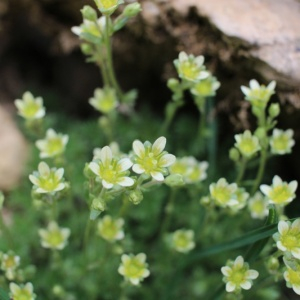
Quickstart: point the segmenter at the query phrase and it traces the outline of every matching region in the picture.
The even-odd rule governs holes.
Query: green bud
[[[260,117],[264,112],[264,106],[263,108],[259,106],[252,106],[252,112],[257,118],[261,118]]]
[[[266,138],[266,130],[264,128],[260,127],[258,127],[254,133],[255,136],[261,140],[267,139]]]
[[[0,190],[0,210],[2,210],[4,201],[5,200],[4,195]]]
[[[180,174],[172,174],[168,176],[165,179],[164,183],[169,186],[172,187],[180,187],[184,185],[185,185],[185,183],[183,179],[183,176]]]
[[[272,103],[270,106],[268,111],[270,116],[273,118],[276,118],[280,113],[280,107],[278,103]]]
[[[271,256],[268,260],[267,258],[266,264],[267,270],[268,270],[270,274],[275,274],[278,270],[280,266],[280,262],[279,262],[278,258]]]
[[[83,18],[90,21],[94,22],[97,21],[97,12],[93,8],[88,5],[85,5],[81,11]]]
[[[238,162],[240,158],[240,154],[238,150],[235,148],[231,148],[229,151],[229,158],[235,162]]]
[[[143,193],[139,190],[138,189],[130,191],[127,195],[128,196],[128,200],[134,204],[134,205],[138,205],[143,199]]]
[[[176,90],[177,90],[180,84],[179,80],[178,80],[174,78],[170,78],[167,83],[167,87],[174,92]]]
[[[92,45],[91,45],[87,43],[82,43],[80,47],[83,54],[87,55],[91,55],[93,54],[93,50]]]
[[[105,210],[106,206],[105,201],[101,198],[94,198],[92,202],[90,214],[90,220],[94,220]]]
[[[110,124],[109,119],[105,116],[103,116],[98,119],[99,124],[102,129],[107,130],[107,127],[111,125]]]
[[[52,290],[53,294],[57,297],[61,298],[61,297],[65,296],[65,291],[63,287],[59,285],[55,285]]]
[[[132,3],[128,5],[124,8],[124,10],[122,14],[126,17],[130,18],[135,16],[140,12],[142,11],[140,3]]]
[[[205,207],[211,207],[213,202],[212,201],[210,198],[211,197],[205,196],[203,196],[200,200],[200,204]]]

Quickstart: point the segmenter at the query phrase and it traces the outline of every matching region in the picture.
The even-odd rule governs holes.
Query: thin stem
[[[83,249],[86,251],[89,238],[90,234],[90,232],[92,225],[94,221],[89,218],[88,218],[85,229],[83,243]]]
[[[124,198],[123,201],[123,203],[120,209],[119,213],[119,217],[124,217],[129,207],[129,202],[128,200]]]
[[[102,48],[101,46],[97,46],[97,50],[96,48],[97,54],[97,64],[100,70],[104,85],[105,86],[110,86],[109,81],[109,79],[107,73],[107,67],[105,63],[104,59],[102,59]]]
[[[235,181],[237,185],[239,185],[244,176],[246,168],[247,163],[247,159],[244,157],[243,157],[239,167],[239,172],[237,177]]]
[[[112,53],[110,37],[110,30],[109,26],[110,22],[110,18],[107,14],[105,17],[106,22],[105,23],[105,38],[104,40],[106,49],[107,69],[107,75],[112,85],[115,89],[119,97],[121,102],[122,102],[123,98],[123,93],[117,81],[114,70],[112,60]]]
[[[0,226],[2,230],[3,234],[7,240],[8,244],[10,248],[14,248],[15,245],[14,240],[10,232],[10,231],[5,223],[3,219],[3,215],[1,213],[0,220]]]
[[[258,171],[255,182],[253,186],[251,194],[253,195],[257,190],[262,180],[264,173],[266,163],[267,159],[267,150],[265,149],[263,149],[261,153],[260,162]]]

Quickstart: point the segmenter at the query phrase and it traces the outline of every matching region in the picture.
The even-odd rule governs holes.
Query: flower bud
[[[132,3],[128,5],[124,8],[123,15],[126,17],[130,18],[135,16],[142,10],[141,7],[140,3],[134,2],[136,3]]]
[[[80,47],[83,54],[87,55],[91,55],[93,52],[92,46],[90,44],[86,43],[82,43]]]
[[[174,78],[170,78],[167,83],[167,85],[170,90],[174,91],[178,88],[180,83],[179,82],[178,80]]]
[[[240,155],[239,151],[235,148],[231,148],[229,152],[229,158],[235,162],[239,161],[240,157]]]
[[[260,127],[258,128],[257,128],[254,134],[254,135],[260,139],[261,140],[265,139],[266,137],[266,130],[264,128]]]
[[[134,205],[138,205],[143,199],[143,194],[140,190],[136,189],[137,190],[133,190],[128,193],[128,200],[134,204]]]
[[[278,258],[271,256],[271,257],[267,259],[266,263],[266,267],[270,274],[276,274],[276,273],[278,270],[280,266],[280,262],[279,262]]]
[[[185,183],[183,179],[183,176],[180,174],[172,174],[168,176],[165,179],[164,183],[170,187],[180,187],[184,185]]]
[[[101,198],[94,198],[92,202],[90,214],[90,218],[91,220],[95,220],[100,214],[102,212],[105,210],[105,201]]]
[[[97,21],[97,13],[93,8],[88,5],[85,5],[81,10],[82,15],[84,19],[94,22],[95,21]]]
[[[268,111],[270,116],[273,118],[276,118],[280,113],[280,107],[278,103],[272,103],[270,106]]]

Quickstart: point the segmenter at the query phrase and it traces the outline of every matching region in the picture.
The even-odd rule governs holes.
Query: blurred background
[[[272,80],[277,80],[277,93],[272,99],[281,103],[282,112],[279,118],[278,127],[284,129],[291,128],[295,130],[296,145],[293,154],[277,158],[278,165],[273,166],[285,180],[300,179],[299,139],[300,131],[300,0],[213,0],[209,1],[197,0],[140,0],[144,11],[115,36],[113,42],[115,69],[121,85],[125,91],[136,88],[140,91],[136,107],[137,111],[146,107],[159,119],[163,117],[165,105],[170,100],[171,94],[166,87],[166,79],[177,76],[172,62],[178,55],[178,51],[185,51],[189,54],[204,55],[207,67],[221,81],[221,87],[217,92],[215,114],[220,120],[219,138],[220,144],[228,148],[233,144],[233,135],[247,128],[253,128],[254,120],[240,90],[240,85],[248,85],[250,79],[254,78],[265,84]],[[36,96],[42,96],[48,112],[62,112],[77,120],[86,120],[96,116],[88,102],[95,88],[102,86],[99,70],[93,64],[87,64],[79,48],[80,42],[70,29],[82,22],[80,10],[86,4],[94,6],[93,1],[84,0],[0,0],[0,189],[9,190],[17,183],[28,155],[26,142],[15,123],[13,101],[29,90]],[[186,99],[186,104],[180,113],[197,118],[197,111],[190,99]]]

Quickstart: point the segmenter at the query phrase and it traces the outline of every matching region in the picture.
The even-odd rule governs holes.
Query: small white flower
[[[40,162],[38,166],[38,171],[34,171],[33,174],[29,175],[30,182],[31,181],[34,185],[35,191],[38,193],[51,193],[63,190],[66,186],[63,179],[64,170],[63,168],[55,169],[57,168],[52,168],[50,169],[48,165],[44,162]]]
[[[13,280],[15,277],[15,271],[18,267],[20,264],[20,257],[15,255],[13,252],[9,252],[4,254],[3,253],[1,260],[1,268],[5,273],[6,278],[9,280]]]
[[[27,283],[24,285],[18,285],[12,282],[9,286],[10,290],[10,298],[11,296],[13,300],[32,300],[36,299],[36,296],[33,291],[33,287],[32,283]]]
[[[97,6],[101,13],[110,15],[111,14],[115,11],[120,4],[124,3],[124,1],[122,0],[94,0]]]
[[[111,88],[105,88],[103,89],[97,88],[94,93],[94,97],[89,99],[89,103],[97,110],[103,113],[108,113],[114,110],[118,105],[117,96],[115,90]]]
[[[39,229],[39,231],[38,232],[41,238],[41,243],[42,247],[57,250],[62,250],[67,244],[68,239],[71,233],[69,228],[60,228],[57,224],[57,223],[53,221],[51,222],[50,222],[47,228],[48,229]]]
[[[144,253],[140,253],[136,255],[137,256],[124,254],[120,257],[122,262],[118,269],[119,274],[120,274],[133,285],[137,285],[147,277],[151,274],[148,268],[148,264],[146,262],[146,256]]]
[[[97,38],[101,38],[103,35],[105,28],[106,21],[104,15],[97,20],[97,24],[94,22],[84,19],[83,23],[79,26],[75,26],[71,28],[71,31],[78,36],[83,39],[85,39],[85,34],[87,34],[93,36]]]
[[[248,203],[248,209],[250,212],[252,218],[257,219],[261,219],[265,218],[268,214],[268,205],[269,203],[266,197],[263,196],[260,192],[256,192],[252,198],[251,197]]]
[[[178,73],[179,77],[186,80],[194,82],[197,82],[208,77],[210,75],[208,71],[205,70],[205,66],[203,65],[204,61],[204,57],[203,56],[199,56],[195,57],[194,55],[188,55],[184,52],[180,52],[179,55],[178,59],[174,60],[174,63]]]
[[[295,192],[297,188],[298,184],[296,180],[289,182],[291,183],[283,182],[282,179],[278,176],[277,175],[273,177],[272,186],[264,185],[264,184],[260,186],[260,191],[268,197],[269,201],[269,203],[280,205],[285,205],[289,203],[296,197]]]
[[[259,142],[259,139],[255,136],[253,136],[249,130],[247,130],[242,134],[238,134],[234,136],[234,137],[236,141],[235,146],[240,152],[243,156],[248,158],[252,156],[261,149]]]
[[[163,151],[166,145],[166,137],[160,137],[152,144],[148,142],[142,143],[141,141],[137,140],[133,142],[133,148],[135,155],[134,160],[135,164],[134,164],[132,169],[135,173],[140,174],[144,173],[152,176],[155,180],[160,181],[164,181],[164,176],[167,171],[167,167],[171,166],[176,160],[175,155],[169,154],[165,151]]]
[[[45,115],[45,109],[43,105],[43,99],[40,97],[34,98],[34,96],[29,92],[25,92],[22,97],[22,100],[19,99],[15,100],[15,104],[18,110],[18,114],[24,118],[28,120],[40,119],[44,117]]]
[[[283,275],[286,282],[286,284],[288,288],[292,288],[297,295],[300,295],[300,264],[298,259],[294,259],[288,258],[285,256],[284,256],[283,260],[286,266],[286,269]]]
[[[288,221],[280,221],[278,224],[278,232],[273,235],[273,237],[276,242],[277,248],[282,251],[291,253],[294,258],[300,259],[300,219],[296,219],[292,224]]]
[[[238,188],[236,192],[235,193],[235,199],[236,199],[238,203],[234,205],[230,206],[231,211],[236,212],[240,211],[242,209],[246,206],[247,201],[250,195],[246,191],[244,188]]]
[[[291,153],[291,149],[295,144],[295,142],[293,138],[294,131],[291,129],[289,129],[285,131],[278,129],[275,128],[273,131],[272,136],[270,139],[271,152],[274,154],[284,155],[285,154]]]
[[[225,178],[220,178],[217,183],[214,183],[210,184],[209,188],[211,196],[217,205],[221,206],[221,207],[238,205],[239,203],[236,198],[236,194],[235,194],[238,188],[237,184],[236,183],[228,184],[228,183]]]
[[[109,145],[110,148],[112,152],[113,157],[125,157],[126,155],[120,151],[120,148],[118,143],[116,142],[111,142]],[[93,151],[93,160],[100,159],[101,159],[101,148],[95,148]]]
[[[171,240],[172,246],[175,250],[182,253],[186,253],[190,251],[195,247],[194,236],[194,231],[192,230],[187,230],[182,229],[175,231],[171,236]]]
[[[220,87],[220,83],[215,77],[210,74],[209,75],[207,78],[201,80],[195,84],[191,90],[192,91],[190,92],[196,96],[207,98],[205,97],[211,97],[216,95],[216,90]]]
[[[250,80],[250,88],[249,88],[245,86],[241,86],[241,89],[245,96],[246,96],[245,99],[251,102],[252,105],[257,107],[264,108],[265,108],[272,95],[276,92],[274,92],[276,86],[276,82],[275,81],[271,81],[268,86],[260,85],[259,84],[255,79],[251,79],[253,80]]]
[[[36,141],[36,145],[37,147],[40,151],[40,158],[45,158],[54,157],[61,154],[65,151],[65,148],[69,138],[68,135],[65,135],[57,133],[52,129],[48,129],[46,133],[46,135],[45,139]]]
[[[89,164],[89,168],[97,175],[98,180],[101,180],[103,187],[107,189],[111,189],[115,185],[120,185],[126,187],[134,185],[134,180],[127,176],[132,165],[131,159],[127,158],[117,159],[113,157],[111,148],[108,146],[106,146],[101,149],[99,156],[99,159],[94,160]]]
[[[225,267],[220,268],[223,275],[224,275],[223,279],[226,284],[226,291],[229,292],[239,291],[242,289],[248,290],[251,288],[252,284],[252,280],[256,279],[259,275],[259,274],[256,270],[250,269],[248,264],[244,262],[244,260],[242,256],[238,256],[234,261],[229,260]]]
[[[123,230],[124,220],[121,218],[113,220],[111,216],[107,215],[105,215],[98,223],[97,227],[98,231],[98,233],[101,237],[110,242],[114,242],[118,240],[120,240],[124,238],[124,232]]]

